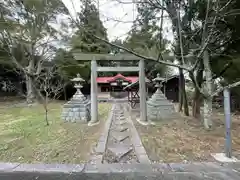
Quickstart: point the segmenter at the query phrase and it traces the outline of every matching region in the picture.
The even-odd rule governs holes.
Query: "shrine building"
[[[99,93],[106,92],[110,92],[123,91],[124,88],[130,84],[134,83],[138,81],[138,76],[123,76],[123,75],[119,73],[115,76],[109,77],[97,77],[98,91]]]
[[[115,76],[114,76],[97,77],[98,91],[98,97],[100,100],[104,100],[108,99],[112,97],[126,97],[131,104],[132,108],[133,107],[138,103],[139,103],[140,98],[139,93],[139,77],[137,76],[125,76],[119,73]],[[170,77],[166,79],[162,77],[162,85],[163,85],[161,89],[164,94],[167,98],[169,100],[173,102],[178,102],[178,96],[179,92],[178,88],[179,84],[179,77],[175,75]],[[150,80],[146,78],[145,81],[146,82],[147,100],[155,90],[154,86]]]

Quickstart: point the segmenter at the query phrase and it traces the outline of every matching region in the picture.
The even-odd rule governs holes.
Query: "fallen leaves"
[[[195,161],[212,161],[211,153],[223,152],[224,149],[225,139],[224,114],[217,112],[215,112],[213,121],[214,127],[212,131],[207,131],[202,127],[201,121],[187,117],[179,116],[179,118],[170,122],[166,123],[159,122],[154,126],[144,127],[136,123],[135,124],[138,131],[141,137],[144,146],[147,152],[149,157],[152,161],[163,162],[172,162]],[[233,149],[240,149],[240,122],[239,120],[240,116],[235,115],[232,119],[233,123],[232,133],[233,145]]]

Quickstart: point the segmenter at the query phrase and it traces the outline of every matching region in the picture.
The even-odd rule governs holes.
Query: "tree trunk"
[[[27,74],[26,76],[26,87],[27,93],[26,100],[28,104],[32,104],[35,100],[34,89],[33,90],[34,86],[33,88],[34,83],[32,79],[33,78],[30,78]]]
[[[200,118],[201,112],[200,110],[202,102],[202,96],[198,88],[195,86],[194,94],[192,104],[192,113],[193,117],[198,118]],[[196,79],[197,82],[196,82],[200,88],[202,87],[203,79],[203,63],[201,60],[200,65],[200,67],[199,67],[197,72]]]
[[[45,100],[44,104],[45,112],[45,117],[46,125],[49,126],[48,115],[48,93],[46,92]]]
[[[35,96],[36,98],[34,91],[34,83],[33,78],[26,74],[25,77],[26,75],[26,85],[27,95],[26,99],[28,104],[30,104],[34,102],[35,100]],[[34,68],[34,61],[35,60],[31,59],[27,68],[28,73],[32,74],[31,73],[33,72]]]
[[[203,119],[205,128],[208,129],[212,127],[212,96],[213,92],[212,83],[212,73],[209,60],[209,54],[208,50],[205,50],[203,56],[204,74],[205,72],[206,82],[204,88],[204,112]]]
[[[204,105],[203,116],[204,126],[206,129],[210,129],[212,126],[212,98],[210,97],[208,98],[204,98]]]
[[[182,85],[183,85],[182,81],[181,74],[183,74],[182,68],[181,70],[179,67],[179,101],[178,112],[182,112],[183,104],[183,95],[182,91],[183,89]]]
[[[166,2],[166,7],[168,11],[170,18],[172,22],[173,28],[173,32],[176,32],[177,36],[176,40],[177,44],[176,45],[176,49],[175,54],[176,54],[178,58],[178,62],[182,65],[184,64],[184,60],[183,56],[188,50],[185,46],[185,50],[183,49],[181,35],[181,30],[180,26],[181,22],[178,21],[180,21],[179,16],[177,9],[177,5],[176,7],[174,2],[167,1],[169,2]],[[178,111],[181,112],[183,111],[183,106],[184,108],[184,114],[188,116],[189,116],[189,111],[186,93],[185,88],[185,80],[184,76],[183,71],[180,67],[179,70],[179,104]]]
[[[184,115],[189,116],[189,112],[188,103],[185,87],[185,78],[183,72],[183,70],[181,69],[179,69],[179,110],[178,108],[179,112],[182,112],[183,110],[183,106],[184,108]]]
[[[192,106],[192,116],[198,119],[199,117],[200,119],[200,115],[201,101],[201,95],[198,89],[195,88],[193,99]]]
[[[188,101],[186,92],[185,87],[185,79],[183,74],[182,73],[183,78],[182,76],[182,84],[183,82],[182,87],[182,93],[183,99],[184,111],[184,115],[189,116],[189,112]]]

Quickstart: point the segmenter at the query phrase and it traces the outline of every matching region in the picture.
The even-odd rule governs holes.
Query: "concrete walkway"
[[[240,180],[240,163],[221,164],[213,163],[202,163],[180,164],[176,163],[166,164],[143,164],[139,163],[135,164],[118,163],[112,164],[95,164],[97,165],[90,164],[28,164],[0,163],[0,180],[83,180],[151,180],[218,180]]]
[[[119,100],[114,100],[114,103],[108,119],[106,123],[104,132],[100,138],[97,146],[95,150],[92,154],[91,163],[101,163],[105,164],[120,163],[125,163],[129,164],[134,163],[139,163],[150,164],[150,161],[142,144],[140,138],[134,125],[127,110],[127,103]]]

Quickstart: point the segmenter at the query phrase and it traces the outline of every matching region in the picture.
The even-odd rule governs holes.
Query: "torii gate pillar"
[[[147,121],[147,114],[146,97],[147,97],[146,94],[146,84],[145,80],[146,82],[145,73],[145,63],[143,59],[139,60],[139,85],[140,101],[140,121],[144,123],[148,122]]]
[[[92,125],[98,123],[98,102],[97,97],[98,99],[97,94],[97,64],[96,59],[92,59],[94,60],[91,60],[91,119],[89,123],[89,125]]]

